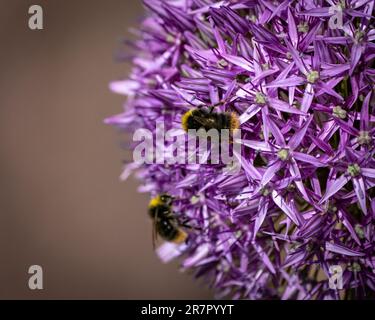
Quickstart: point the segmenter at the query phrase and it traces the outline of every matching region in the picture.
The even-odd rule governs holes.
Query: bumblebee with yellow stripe
[[[211,129],[215,129],[219,131],[224,129],[228,129],[232,133],[235,129],[239,129],[240,125],[238,115],[234,112],[213,112],[212,106],[210,109],[202,108],[197,107],[188,111],[183,115],[181,121],[182,127],[187,133],[189,129],[190,130],[197,130],[203,129],[207,131]]]
[[[148,208],[148,212],[154,223],[153,230],[153,243],[155,243],[156,236],[159,235],[165,240],[171,242],[178,243],[183,243],[187,238],[187,234],[178,226],[178,222],[173,212],[172,207],[173,201],[173,197],[167,194],[160,194],[153,198],[150,202]]]

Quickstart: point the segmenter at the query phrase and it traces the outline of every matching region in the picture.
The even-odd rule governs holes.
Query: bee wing
[[[195,121],[199,123],[203,126],[208,126],[212,125],[213,121],[210,117],[209,119],[203,118],[199,118],[198,117],[194,118]]]

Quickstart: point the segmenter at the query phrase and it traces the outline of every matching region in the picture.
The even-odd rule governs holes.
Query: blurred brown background
[[[193,280],[191,275],[179,273],[177,263],[163,265],[152,252],[150,222],[146,214],[148,196],[136,193],[137,182],[133,180],[123,183],[118,180],[125,153],[119,147],[122,138],[114,128],[103,125],[103,118],[119,112],[124,98],[110,93],[107,87],[110,80],[126,76],[129,70],[127,65],[115,63],[113,57],[129,27],[136,26],[143,11],[140,1],[120,0],[54,0],[46,1],[0,0],[0,216],[0,298],[54,299],[99,298],[105,299],[170,298],[210,298],[211,294],[201,283]],[[44,30],[34,32],[28,28],[28,7],[33,4],[43,5],[44,13]],[[34,264],[42,265],[44,272],[44,290],[31,291],[28,287],[28,267]]]

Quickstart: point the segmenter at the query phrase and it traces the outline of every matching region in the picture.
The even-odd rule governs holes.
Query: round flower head
[[[374,1],[282,1],[144,0],[148,13],[139,29],[139,38],[131,45],[134,50],[133,69],[129,79],[111,83],[111,90],[128,96],[124,112],[105,121],[134,133],[141,128],[147,130],[152,138],[160,136],[161,128],[175,133],[175,139],[150,144],[154,153],[143,162],[136,161],[126,166],[122,178],[135,170],[142,182],[141,191],[150,192],[150,199],[165,193],[174,197],[167,218],[188,235],[185,243],[165,242],[157,251],[162,260],[168,261],[179,256],[183,269],[192,270],[214,288],[217,296],[238,299],[354,299],[374,297],[375,291],[375,163],[374,60],[375,54]],[[226,166],[221,159],[214,163],[211,152],[203,153],[195,143],[190,155],[201,155],[207,162],[189,162],[173,156],[159,161],[162,150],[171,146],[187,152],[187,142],[197,137],[188,133],[189,123],[206,128],[240,128],[239,136],[231,131],[227,142],[232,149],[239,143],[239,150],[233,150],[233,159],[238,160],[241,166]],[[139,146],[140,139],[135,139],[134,152]]]

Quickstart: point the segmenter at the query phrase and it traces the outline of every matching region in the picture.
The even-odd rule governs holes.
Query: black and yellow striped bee
[[[187,238],[187,233],[180,228],[178,221],[175,216],[172,209],[173,197],[167,194],[163,193],[151,199],[148,208],[148,212],[154,223],[153,232],[153,242],[155,243],[156,236],[159,235],[165,240],[170,242],[179,243],[183,243]]]
[[[234,112],[213,112],[213,107],[207,108],[201,108],[197,107],[192,109],[188,111],[183,115],[181,121],[182,127],[187,133],[189,129],[190,130],[196,130],[203,129],[207,131],[214,129],[218,130],[227,129],[231,132],[236,129],[239,129],[240,125],[238,115]]]

